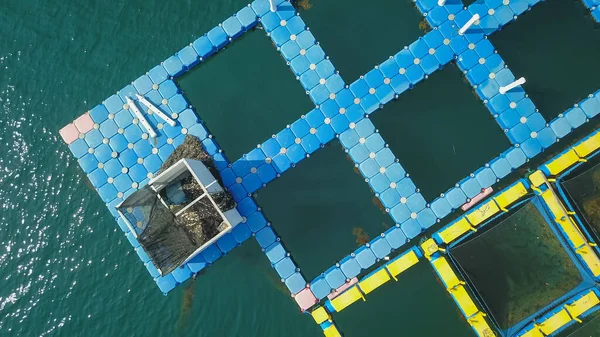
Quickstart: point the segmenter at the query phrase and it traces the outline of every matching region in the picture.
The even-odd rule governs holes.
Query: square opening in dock
[[[389,103],[380,111],[374,112],[371,116],[372,122],[379,130],[381,135],[422,194],[430,202],[441,193],[452,187],[458,182],[510,147],[510,143],[503,131],[463,77],[456,64],[448,64],[411,90],[400,95],[398,99]]]
[[[568,294],[572,295],[586,288],[581,286],[584,279],[573,254],[568,253],[564,244],[559,239],[557,229],[551,229],[553,220],[544,208],[540,199],[535,198],[523,204],[515,207],[508,213],[479,228],[478,232],[471,235],[449,247],[448,251],[478,296],[485,305],[486,309],[501,330],[512,331],[511,335],[528,323],[551,303]]]
[[[598,64],[600,57],[600,29],[592,17],[589,9],[584,6],[581,0],[548,0],[535,5],[530,11],[523,14],[514,22],[510,23],[500,31],[491,35],[490,40],[516,78],[525,77],[527,82],[522,87],[548,122],[600,88],[600,68]]]
[[[443,335],[454,336],[475,336],[470,327],[437,277],[431,266],[427,261],[423,260],[397,276],[397,281],[392,280],[365,296],[365,302],[359,300],[342,311],[334,314],[333,318],[339,329],[346,337],[385,336],[394,336],[398,335],[431,337]]]
[[[214,55],[180,78],[177,82],[187,98],[227,156],[230,161],[235,161],[264,141],[311,110],[314,106],[302,87],[268,37],[260,30],[252,30],[235,40],[230,46]]]
[[[265,215],[307,280],[311,280],[362,245],[379,235],[394,224],[364,180],[340,145],[336,143],[327,146],[285,173],[281,178],[277,179],[257,192],[257,202],[263,209]]]
[[[367,4],[360,0],[349,0],[342,2],[327,0],[303,0],[295,2],[295,6],[320,45],[347,83],[351,83],[380,63],[385,61],[388,57],[395,54],[425,34],[421,27],[428,27],[426,21],[412,1],[382,0]]]

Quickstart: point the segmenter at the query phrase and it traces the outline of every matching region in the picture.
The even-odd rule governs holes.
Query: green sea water
[[[180,336],[303,337],[322,336],[320,328],[307,316],[302,315],[253,238],[208,269],[194,282],[189,282],[163,297],[96,193],[89,187],[78,165],[58,135],[59,129],[244,6],[248,0],[150,1],[0,0],[0,142],[0,248],[0,336]],[[180,80],[180,85],[232,161],[311,109],[310,101],[262,32],[256,30]],[[320,158],[318,153],[294,169],[257,196],[267,215],[292,251],[299,251],[299,266],[314,275],[359,245],[351,234],[354,227],[363,227],[371,239],[388,226],[361,177],[353,172],[338,144],[331,144]],[[420,20],[410,1],[384,1],[359,30],[363,1],[349,0],[336,11],[330,0],[311,0],[312,8],[301,12],[311,29],[348,83],[413,40],[419,34],[414,25]],[[452,336],[474,336],[425,262],[371,295],[372,299],[334,317],[348,336],[436,336],[442,331],[452,332]],[[329,225],[328,248],[310,250],[310,236],[293,234],[302,225],[317,239],[319,226]],[[218,60],[235,60],[246,52],[259,63],[253,71]],[[312,194],[323,197],[345,194],[342,205],[331,201],[323,207],[306,201]],[[317,177],[306,172],[324,167],[340,168],[340,177]],[[256,118],[273,122],[250,129],[243,126]],[[292,188],[300,190],[283,204],[278,196]],[[376,35],[379,18],[385,19],[385,34]],[[240,139],[226,138],[231,127],[237,128]],[[403,134],[390,132],[384,135],[390,143]],[[373,54],[349,45],[355,42],[367,46]],[[406,34],[397,42],[389,43],[399,32]],[[321,251],[328,256],[313,266]],[[423,109],[417,101],[406,108]],[[468,174],[471,166],[456,170]],[[579,91],[573,101],[588,93]],[[356,208],[355,217],[345,209]],[[355,179],[346,184],[341,178]],[[327,24],[331,19],[340,26]],[[432,318],[440,329],[429,323]],[[335,236],[338,227],[343,235]],[[263,110],[265,101],[270,110]]]

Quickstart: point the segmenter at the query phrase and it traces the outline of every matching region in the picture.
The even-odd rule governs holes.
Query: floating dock
[[[340,76],[321,45],[289,1],[274,0],[276,10],[271,12],[269,0],[256,0],[251,3],[60,130],[60,134],[160,289],[165,294],[205,268],[251,237],[255,238],[302,311],[310,311],[328,337],[340,334],[330,315],[359,300],[366,300],[370,292],[394,278],[425,255],[436,269],[447,270],[441,278],[451,276],[436,248],[449,244],[507,209],[531,190],[539,192],[558,218],[566,217],[561,228],[592,273],[600,273],[597,259],[598,249],[578,222],[541,181],[542,175],[551,179],[597,150],[600,143],[595,135],[543,166],[530,182],[521,180],[477,205],[472,199],[484,199],[480,194],[600,113],[600,91],[593,93],[551,121],[545,121],[521,85],[502,95],[498,90],[519,76],[510,71],[487,37],[532,8],[540,0],[479,1],[466,8],[460,2],[448,1],[441,7],[433,0],[417,0],[415,4],[433,29],[353,82],[348,82]],[[341,144],[396,225],[339,261],[331,261],[332,266],[313,280],[306,280],[282,241],[251,195],[335,139]],[[418,187],[389,148],[369,116],[450,62],[456,63],[512,145],[494,159],[485,163],[434,200],[425,200]],[[239,158],[230,162],[173,80],[204,62],[257,24],[262,26],[314,104],[314,108]],[[115,205],[148,182],[187,134],[198,137],[218,168],[223,185],[232,193],[243,222],[183,267],[162,277],[116,212]],[[363,273],[383,261],[444,218],[448,217],[467,203],[471,210],[433,235],[430,246],[424,252],[414,247],[362,277]],[[487,319],[474,302],[466,301],[469,295],[454,291],[452,295],[476,333],[489,337]],[[126,98],[142,96],[175,121],[174,126],[159,118],[144,104],[137,105],[157,134],[154,139],[140,126],[142,121],[133,115]],[[583,0],[597,21],[600,13],[598,0]],[[571,302],[575,315],[564,309],[574,320],[582,315],[580,302]],[[458,33],[476,14],[480,17],[463,35]],[[445,282],[449,289],[459,289],[459,278]],[[532,337],[540,327],[529,329]]]

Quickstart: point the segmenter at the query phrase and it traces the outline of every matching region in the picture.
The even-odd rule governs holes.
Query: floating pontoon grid
[[[489,22],[509,23],[507,12],[511,13],[511,18],[524,12],[523,6],[526,2],[519,3],[512,1],[510,7],[499,3],[488,7],[480,3],[473,4],[467,13],[481,13],[480,21],[486,24],[486,29],[460,36],[456,32],[459,22],[446,19],[439,22],[440,28],[430,32],[346,88],[330,94],[330,98],[303,118],[313,129],[327,125],[332,126],[338,138],[372,189],[398,225],[385,233],[326,271],[321,277],[340,274],[338,266],[347,263],[351,265],[343,275],[349,279],[357,276],[361,271],[357,265],[365,269],[375,263],[377,258],[388,255],[391,248],[396,250],[405,238],[412,239],[438,221],[520,166],[600,112],[600,91],[579,103],[587,109],[572,109],[547,124],[520,87],[504,95],[498,95],[498,88],[508,80],[497,81],[503,78],[515,79],[484,35],[497,31],[502,24],[489,25]],[[478,69],[489,78],[481,85],[473,85],[476,91],[506,132],[509,139],[515,145],[459,183],[429,205],[420,194],[417,188],[388,147],[367,116],[404,91],[409,89],[458,55],[468,51],[473,52],[462,57],[475,58],[477,64],[483,66],[481,62],[492,69]],[[466,21],[465,10],[447,16],[456,20],[461,17]],[[352,258],[360,255],[372,264],[353,262]],[[491,100],[507,104],[490,105]],[[456,11],[456,4],[447,6]],[[517,124],[509,127],[516,117]],[[414,55],[424,54],[422,59]],[[487,87],[495,90],[483,90]],[[374,247],[380,247],[376,253]]]
[[[530,198],[533,190],[541,192],[537,187],[530,185],[525,179],[521,179],[490,198],[473,210],[460,217],[432,235],[432,239],[426,240],[420,247],[425,257],[431,261],[432,265],[472,327],[478,336],[492,336],[487,319],[483,319],[486,315],[478,301],[469,294],[470,285],[460,280],[458,275],[448,263],[443,256],[446,251],[446,246],[464,237],[469,233],[478,230],[480,226],[484,225],[515,206],[524,202],[524,198]],[[598,292],[595,287],[589,288],[593,282],[589,281],[585,284],[582,284],[536,313],[516,326],[519,332],[509,333],[501,330],[502,335],[507,337],[520,336],[532,328],[525,322],[535,320],[537,326],[544,326],[544,322],[556,312],[566,307],[585,292]],[[590,280],[592,271],[588,262],[598,258],[593,251],[587,256],[571,244],[568,232],[557,221],[558,229],[564,239],[559,239],[570,245],[571,250],[568,255],[580,262],[576,264],[580,272]],[[553,331],[562,330],[579,319],[600,308],[595,301],[584,310],[578,311],[575,315],[563,320]],[[548,212],[553,211],[543,193],[540,196],[544,202]],[[476,317],[475,321],[469,318]]]
[[[439,8],[433,0],[417,1],[417,6],[425,13],[432,26],[437,28],[347,87],[289,1],[275,0],[277,12],[270,12],[268,0],[257,0],[172,56],[96,108],[61,130],[61,134],[109,207],[116,202],[107,199],[123,196],[147,181],[144,175],[157,170],[162,162],[182,140],[185,132],[199,136],[219,167],[224,183],[239,203],[238,209],[246,218],[247,233],[238,233],[237,245],[268,224],[253,199],[246,197],[337,136],[349,152],[366,137],[358,137],[356,126],[362,122],[359,130],[367,130],[376,158],[369,158],[368,163],[396,161],[366,116],[425,78],[458,56],[458,50],[467,46],[471,35],[489,49],[483,35],[489,35],[539,1],[512,0],[507,5],[495,0],[471,5],[467,10],[453,1]],[[264,143],[227,167],[227,161],[185,101],[172,79],[205,59],[256,24],[259,19],[317,107]],[[573,113],[572,119],[559,117],[538,133],[531,150],[524,151],[520,146],[512,147],[428,205],[416,196],[411,204],[420,212],[411,212],[408,225],[403,222],[346,258],[323,274],[326,280],[351,279],[383,257],[393,248],[399,248],[410,237],[417,236],[426,225],[444,217],[481,191],[523,164],[530,158],[600,112],[598,104],[590,104],[582,123],[580,114]],[[132,95],[138,91],[155,104],[167,111],[174,110],[183,128],[163,126],[158,146],[153,148],[148,141],[142,142],[142,129],[129,125],[127,112],[120,108],[126,95]],[[293,294],[303,290],[304,280],[280,243],[275,241],[276,236],[270,227],[256,237],[272,263]],[[198,271],[232,248],[234,242],[225,240],[206,252],[207,260],[189,269]],[[469,32],[463,36],[456,35],[457,27],[473,13],[479,13],[486,8],[474,30],[484,28],[483,34]],[[164,292],[190,277],[186,269],[172,279],[156,279]],[[389,175],[404,171],[400,165],[391,164],[384,177],[397,185],[412,182],[401,175],[392,181]],[[317,301],[309,288],[296,297],[304,310]],[[493,54],[486,58],[489,66],[499,59]],[[427,54],[415,64],[415,53],[420,55],[424,49]],[[414,64],[401,71],[401,63],[408,60]],[[403,199],[394,188],[390,199]],[[415,223],[412,213],[423,214]],[[531,112],[531,105],[525,104],[526,111]],[[114,123],[105,122],[110,116]]]
[[[60,133],[102,199],[106,204],[161,290],[166,293],[185,281],[252,236],[254,236],[272,262],[283,261],[275,266],[292,295],[305,288],[306,282],[290,259],[254,201],[243,188],[228,187],[237,203],[237,209],[244,219],[242,223],[183,267],[164,277],[160,275],[123,221],[118,216],[114,206],[148,181],[160,168],[162,164],[188,134],[198,137],[205,149],[213,159],[225,183],[236,180],[236,176],[229,175],[224,171],[230,165],[212,137],[198,119],[195,113],[172,79],[179,76],[192,67],[210,56],[259,22],[257,13],[264,14],[269,8],[267,0],[254,2],[160,64],[62,129]],[[179,123],[174,127],[160,121],[143,105],[139,105],[159,134],[154,144],[130,112],[125,97],[134,97],[140,93]],[[266,183],[276,173],[272,166],[264,163],[256,174]]]
[[[393,277],[416,263],[422,255],[431,261],[434,268],[444,283],[449,286],[449,292],[476,333],[480,336],[490,336],[489,324],[484,312],[480,311],[469,293],[463,288],[457,290],[458,286],[466,286],[447,263],[439,259],[445,251],[445,247],[473,231],[477,231],[479,226],[499,216],[536,192],[540,193],[550,212],[558,212],[555,201],[548,200],[547,190],[538,188],[544,182],[540,180],[541,170],[529,176],[532,183],[524,179],[520,179],[489,198],[433,234],[431,238],[419,246],[420,250],[415,247],[363,277],[359,284],[354,283],[338,296],[325,302],[325,307],[319,307],[311,313],[321,327],[329,327],[332,321],[330,313],[341,311],[358,300],[365,300],[365,295],[388,281]],[[591,288],[576,294],[572,292],[564,296],[569,298],[561,302],[560,299],[549,305],[550,311],[535,319],[535,323],[527,325],[513,336],[541,337],[539,330],[556,334],[590,314],[600,309],[600,304],[597,298],[600,293],[600,288]],[[582,164],[587,159],[597,154],[600,147],[600,131],[596,130],[591,134],[540,167],[547,174],[562,174]],[[574,236],[580,229],[566,226],[576,226],[571,223],[562,223],[558,221],[559,230],[579,260],[588,270],[591,275],[597,278],[599,249],[589,238],[589,233],[582,227],[589,240],[574,244]],[[327,290],[321,277],[314,281],[311,289],[318,297]],[[579,215],[568,213],[577,219]],[[586,248],[595,247],[596,252]],[[403,266],[397,270],[394,265]],[[569,316],[562,314],[565,309]],[[557,219],[562,217],[553,213]],[[413,252],[415,258],[410,257]]]
[[[531,184],[525,180],[521,179],[506,188],[488,199],[469,212],[450,223],[432,235],[432,239],[428,240],[420,247],[427,258],[431,260],[436,256],[440,256],[440,252],[445,252],[445,246],[455,241],[471,231],[477,231],[477,227],[502,213],[507,212],[509,207],[519,202],[533,191],[541,196],[547,208],[554,217],[560,232],[581,264],[586,267],[589,274],[597,280],[600,273],[600,261],[598,257],[600,251],[583,226],[579,227],[572,221],[572,216],[579,221],[578,215],[564,208],[560,200],[551,195],[552,191],[547,187],[548,181],[555,181],[554,177],[547,180],[544,174],[553,176],[566,174],[583,163],[588,159],[597,154],[600,147],[600,131],[596,130],[588,136],[553,158],[540,167],[540,170],[530,175]],[[523,327],[515,336],[527,336],[531,337],[542,336],[541,331],[548,335],[558,333],[582,318],[600,309],[600,304],[597,298],[600,289],[592,288],[575,295],[562,304],[555,302],[548,307],[556,307],[534,321],[536,322]],[[462,305],[457,301],[458,306]]]

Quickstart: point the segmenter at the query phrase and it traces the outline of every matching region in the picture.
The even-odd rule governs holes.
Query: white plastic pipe
[[[526,79],[523,77],[522,77],[511,83],[506,86],[500,87],[499,92],[500,94],[504,94],[510,90],[520,85],[524,85],[522,84],[526,83]]]
[[[438,0],[438,2],[437,2],[439,6],[444,6],[444,5],[446,1],[447,0]]]
[[[136,94],[137,97],[139,101],[147,107],[147,108],[155,113],[162,119],[167,123],[172,126],[176,125],[175,121],[173,120],[154,105],[150,102],[143,96],[139,94]]]
[[[274,3],[274,0],[269,0],[270,6],[270,11],[272,12],[276,12],[276,7]]]
[[[470,20],[459,30],[459,34],[462,35],[478,20],[480,19],[480,18],[479,14],[474,14]]]
[[[147,131],[149,133],[150,137],[154,138],[158,135],[156,133],[149,123],[145,118],[132,99],[127,96],[126,97],[127,103],[134,114],[142,125]]]

